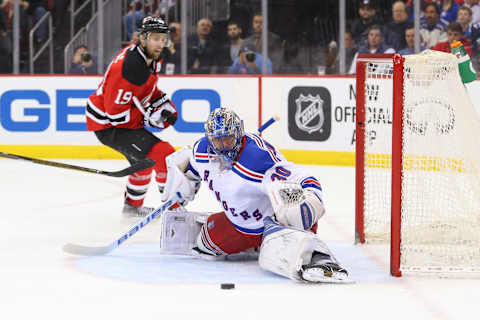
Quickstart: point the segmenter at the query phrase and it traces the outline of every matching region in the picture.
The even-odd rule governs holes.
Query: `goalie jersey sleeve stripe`
[[[312,188],[317,190],[322,191],[321,185],[320,184],[316,178],[312,177],[308,177],[303,180],[302,180],[301,184],[302,188]]]
[[[238,159],[235,163],[232,169],[236,174],[249,181],[261,183],[265,175],[265,172],[271,168],[280,161],[275,150],[273,148],[269,148],[264,140],[257,136],[252,134],[247,134],[244,141],[244,145]]]
[[[193,151],[194,158],[195,162],[201,163],[205,163],[209,162],[208,143],[207,138],[203,137],[194,144]]]

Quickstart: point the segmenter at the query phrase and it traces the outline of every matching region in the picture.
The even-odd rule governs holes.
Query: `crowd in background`
[[[338,0],[269,0],[267,73],[280,74],[339,74]],[[195,27],[187,28],[187,73],[257,74],[262,72],[262,33],[263,17],[261,13],[261,0],[230,0],[228,19],[221,19],[208,16],[197,18]],[[345,35],[346,73],[355,74],[355,63],[359,53],[389,53],[398,52],[405,55],[414,53],[413,5],[411,0],[356,0],[347,2],[347,29]],[[463,43],[476,68],[480,71],[480,0],[426,0],[421,3],[420,32],[421,50],[428,49],[450,52],[450,44],[454,39]],[[167,74],[177,74],[181,72],[181,31],[184,26],[180,22],[180,1],[170,0],[129,0],[123,14],[124,45],[138,38],[138,27],[145,15],[156,15],[165,18],[171,27],[170,43],[163,53],[163,72]],[[48,10],[53,13],[55,30],[60,31],[70,0],[20,0],[22,30],[27,30]],[[0,73],[11,73],[11,46],[12,0],[0,0],[0,55],[7,64],[1,64]],[[69,73],[97,73],[95,52],[89,52],[86,45],[76,47]],[[35,34],[36,43],[40,43],[46,38],[46,29],[40,25]],[[79,6],[82,0],[76,0]]]

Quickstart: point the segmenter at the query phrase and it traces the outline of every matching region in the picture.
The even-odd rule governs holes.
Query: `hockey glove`
[[[267,190],[275,215],[276,220],[282,225],[287,226],[291,226],[302,229],[308,230],[317,222],[319,218],[323,216],[325,210],[323,204],[318,196],[309,191],[304,191],[300,184],[288,181],[274,181],[267,186]]]
[[[163,129],[175,123],[177,119],[177,113],[175,108],[173,104],[164,94],[160,99],[154,101],[146,108],[144,120],[144,125],[161,129]]]

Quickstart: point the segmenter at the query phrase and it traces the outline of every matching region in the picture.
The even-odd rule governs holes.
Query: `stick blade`
[[[68,243],[63,246],[63,251],[71,254],[78,255],[89,256],[93,256],[104,255],[112,251],[113,247],[112,246],[96,247],[90,247]]]
[[[109,176],[116,177],[122,177],[130,175],[134,173],[151,167],[155,164],[154,160],[153,160],[149,158],[145,158],[135,163],[131,166],[122,170],[113,172],[105,172],[104,174]]]

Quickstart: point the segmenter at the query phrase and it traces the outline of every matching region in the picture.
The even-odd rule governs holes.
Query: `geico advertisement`
[[[0,144],[13,145],[94,145],[99,143],[93,133],[86,131],[85,105],[88,98],[96,89],[102,77],[58,77],[0,77]],[[159,79],[158,87],[170,96],[178,111],[179,117],[174,127],[161,132],[155,131],[160,138],[171,141],[173,145],[180,146],[192,143],[203,134],[203,125],[209,113],[218,106],[226,106],[235,110],[245,121],[247,130],[255,130],[258,125],[258,79],[254,78],[167,77]]]

